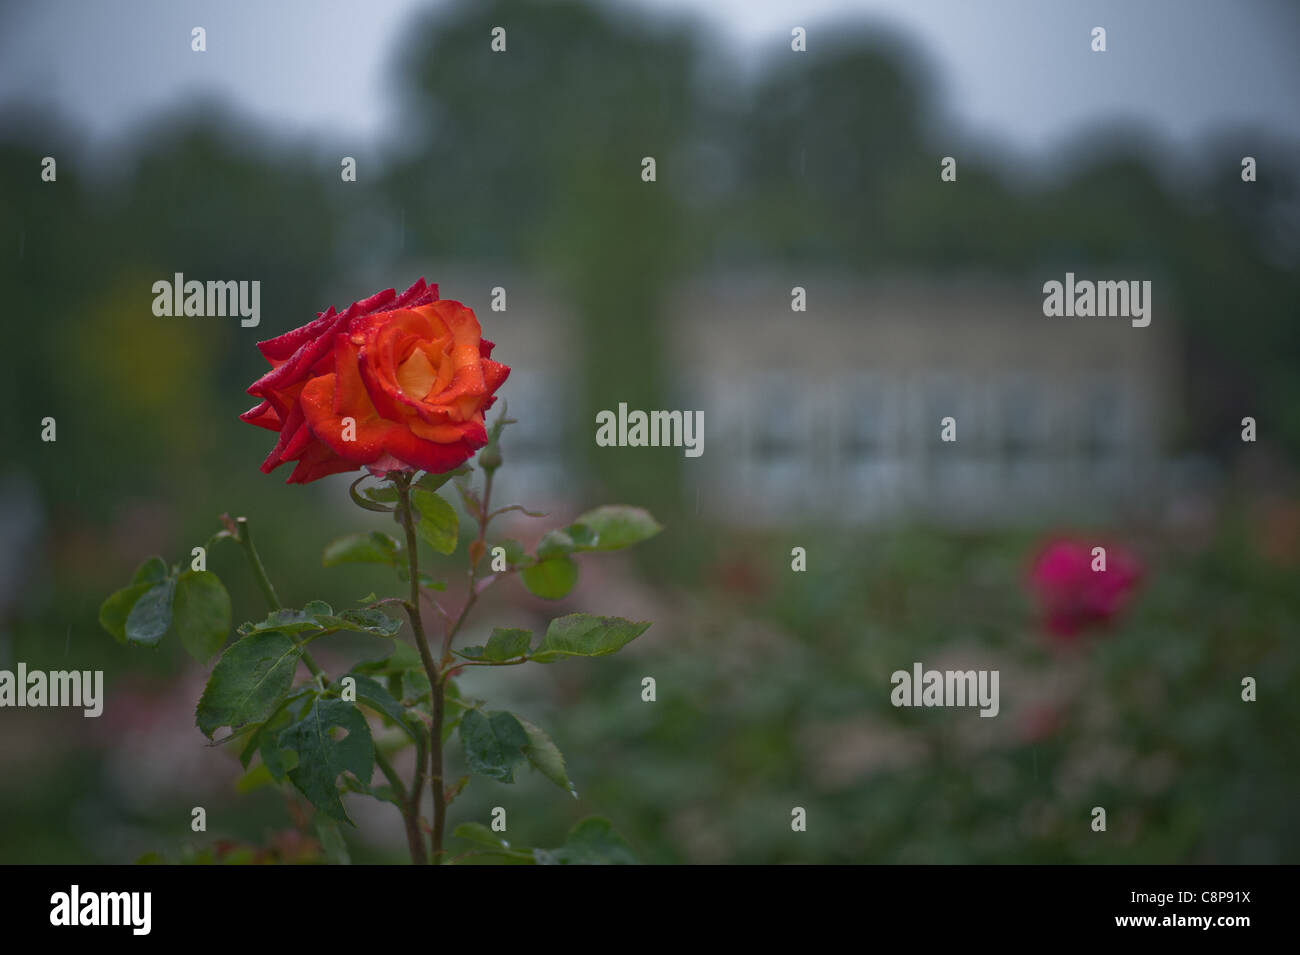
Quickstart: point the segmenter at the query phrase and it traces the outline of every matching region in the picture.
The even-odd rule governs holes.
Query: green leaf
[[[162,582],[169,574],[167,565],[163,558],[155,556],[148,559],[137,569],[132,581],[133,585],[148,583],[153,584]]]
[[[280,737],[288,725],[295,723],[302,718],[302,714],[297,714],[290,719],[284,721],[274,732],[270,732],[263,736],[259,750],[263,763],[276,780],[282,782],[287,780],[289,772],[299,765],[299,754],[294,749],[282,749],[279,744]]]
[[[411,669],[418,669],[422,667],[422,661],[416,648],[407,643],[399,642],[394,644],[391,652],[386,658],[360,663],[353,668],[353,672],[376,676],[387,676],[400,674]]]
[[[419,702],[429,699],[431,694],[431,684],[425,672],[421,669],[412,669],[402,673],[402,692],[403,698]]]
[[[343,611],[338,618],[348,625],[346,629],[389,637],[394,636],[402,627],[401,621],[389,616],[379,609],[357,609]]]
[[[453,837],[463,839],[478,844],[494,848],[508,848],[508,843],[501,837],[484,824],[476,822],[466,822],[458,825],[452,832]]]
[[[316,808],[331,818],[350,823],[339,797],[337,779],[343,772],[352,772],[362,783],[369,784],[373,772],[374,748],[368,725],[361,711],[353,704],[338,699],[316,699],[303,719],[284,730],[278,740],[279,749],[296,751],[299,757],[298,766],[288,772],[290,780]],[[346,731],[346,737],[336,739],[336,731]]]
[[[587,512],[579,516],[571,527],[583,527],[591,534],[591,541],[579,549],[605,551],[619,549],[641,542],[658,534],[663,529],[647,511],[641,508],[621,505],[606,505]]]
[[[265,720],[275,708],[281,696],[289,690],[302,649],[287,636],[274,630],[245,636],[227,648],[215,666],[196,709],[196,724],[210,740],[218,727],[228,726],[235,730],[246,723]]]
[[[583,551],[596,550],[597,536],[596,532],[586,525],[581,523],[574,523],[563,529],[573,544],[573,551]]]
[[[486,714],[476,709],[466,710],[461,719],[459,732],[464,748],[468,768],[474,773],[487,776],[506,783],[513,783],[513,767],[524,759],[523,748],[529,745],[529,737],[517,719],[507,711],[496,711]]]
[[[290,723],[298,720],[307,705],[318,695],[315,687],[310,684],[304,684],[286,695],[268,717],[264,721],[254,724],[247,724],[240,730],[232,733],[232,738],[247,731],[249,737],[239,757],[242,765],[247,768],[254,754],[261,751],[267,739],[273,739],[278,736],[278,732]],[[277,778],[283,780],[285,776],[285,771],[278,771]],[[272,761],[264,757],[264,761],[270,765]]]
[[[266,764],[262,763],[245,772],[235,783],[236,793],[245,794],[276,782],[275,778]]]
[[[468,481],[457,479],[453,483],[467,511],[472,515],[480,515],[483,510],[483,503],[479,495],[472,487]]]
[[[242,795],[273,784],[277,781],[265,763],[258,765],[247,771],[235,782],[235,791]]]
[[[258,632],[273,631],[287,634],[303,631],[310,631],[323,629],[313,614],[297,609],[283,609],[272,612],[264,621],[253,624],[244,624],[249,634]]]
[[[458,825],[452,833],[453,837],[467,841],[481,848],[471,852],[464,862],[472,864],[480,860],[500,864],[537,864],[532,850],[525,848],[512,848],[509,842],[483,824],[475,822],[468,822]]]
[[[349,609],[335,615],[330,605],[322,601],[311,601],[302,610],[286,609],[273,612],[261,623],[241,625],[240,632],[244,634],[271,631],[286,633],[318,633],[329,630],[341,630],[370,633],[387,637],[395,635],[401,629],[401,622],[387,615],[378,609]]]
[[[577,547],[572,537],[564,530],[551,530],[544,535],[537,546],[536,553],[539,560],[545,560],[549,558],[571,554]]]
[[[348,674],[340,680],[350,677],[355,680],[356,699],[388,717],[407,733],[413,741],[420,741],[416,731],[408,721],[408,715],[401,705],[384,686],[377,681],[363,674],[353,672]]]
[[[514,629],[494,628],[485,647],[479,646],[465,647],[456,653],[467,659],[499,662],[513,659],[527,654],[530,646],[532,633],[525,629]]]
[[[324,550],[322,560],[323,566],[330,567],[348,563],[377,563],[395,566],[401,548],[396,540],[385,534],[377,532],[353,534],[338,538],[328,544]]]
[[[351,864],[349,852],[341,832],[337,824],[330,820],[318,817],[315,821],[315,827],[319,836],[323,853],[329,862],[336,865],[347,865]]]
[[[207,571],[187,571],[178,577],[173,606],[173,618],[180,641],[188,653],[201,663],[206,663],[223,645],[231,630],[231,600],[218,575]]]
[[[378,487],[364,489],[361,493],[368,499],[377,503],[396,503],[399,499],[399,494],[396,488],[389,485],[382,485]]]
[[[506,538],[500,541],[496,546],[500,546],[504,548],[507,566],[514,567],[519,565],[528,559],[528,555],[518,540]]]
[[[387,513],[391,513],[394,509],[384,505],[376,503],[361,494],[357,490],[357,486],[368,477],[371,475],[364,473],[349,486],[349,494],[354,503],[360,507],[372,511]]]
[[[382,801],[391,803],[402,811],[406,811],[406,807],[396,791],[390,784],[383,784],[376,786],[369,786],[358,782],[350,776],[344,776],[342,785],[346,791],[360,793]]]
[[[572,589],[576,583],[578,575],[577,563],[570,556],[562,556],[540,561],[531,567],[523,568],[520,572],[521,579],[527,589],[535,595],[544,599],[556,600],[566,596]]]
[[[471,469],[467,466],[463,465],[452,470],[440,473],[424,472],[414,483],[413,487],[430,492],[436,492],[448,481],[455,477],[469,474]]]
[[[590,657],[606,655],[617,651],[649,628],[651,622],[636,622],[616,617],[606,617],[577,613],[552,620],[541,642],[529,657],[537,662],[548,663],[565,657],[578,656]]]
[[[563,756],[549,736],[543,730],[526,720],[516,717],[527,735],[529,742],[524,751],[527,761],[544,776],[578,799],[578,794],[568,777]]]
[[[420,571],[419,578],[419,585],[437,591],[444,591],[446,588],[446,580],[437,580],[430,575]],[[409,568],[404,560],[395,565],[397,577],[404,583],[409,583]]]
[[[590,817],[577,823],[570,831],[562,848],[551,850],[533,850],[538,864],[580,864],[584,865],[603,864],[638,864],[638,860],[625,840],[615,832],[608,821],[599,817]]]
[[[458,542],[459,526],[457,513],[448,502],[437,494],[422,490],[413,490],[410,496],[419,515],[417,533],[438,553],[448,555],[454,552]]]
[[[156,646],[172,624],[172,608],[176,582],[169,578],[152,586],[135,602],[126,618],[124,629],[127,642],[150,646]]]
[[[132,585],[117,591],[109,596],[100,607],[98,618],[102,627],[120,643],[126,644],[125,624],[132,609],[140,598],[155,586],[150,581]]]

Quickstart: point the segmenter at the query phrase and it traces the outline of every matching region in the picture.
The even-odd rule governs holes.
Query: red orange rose
[[[257,345],[274,368],[247,389],[262,402],[240,416],[247,422],[279,432],[279,440],[260,468],[267,473],[289,460],[297,463],[287,481],[302,484],[335,473],[369,467],[374,473],[417,469],[440,473],[458,467],[488,442],[484,415],[511,369],[489,358],[494,344],[484,340],[474,311],[455,301],[438,299],[437,285],[426,286],[423,278],[399,296],[390,288],[337,313],[332,307],[311,323]]]

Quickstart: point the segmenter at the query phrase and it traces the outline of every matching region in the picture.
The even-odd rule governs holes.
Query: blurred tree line
[[[106,172],[55,119],[12,110],[0,158],[6,185],[0,196],[8,252],[0,261],[11,321],[24,339],[5,378],[7,448],[15,466],[39,477],[48,502],[93,518],[143,479],[167,486],[166,469],[201,482],[214,453],[236,460],[257,441],[227,422],[256,365],[243,334],[229,324],[154,319],[144,288],[174,272],[262,279],[264,316],[276,330],[363,293],[345,282],[357,262],[454,258],[510,267],[558,279],[579,317],[585,408],[660,407],[667,377],[658,318],[673,279],[712,268],[806,265],[864,278],[904,270],[932,275],[981,269],[1036,286],[1041,277],[1119,267],[1161,277],[1162,297],[1184,328],[1188,380],[1181,445],[1227,454],[1236,446],[1241,414],[1265,418],[1264,439],[1300,451],[1298,272],[1300,194],[1295,145],[1241,133],[1206,145],[1211,158],[1169,155],[1170,169],[1152,169],[1140,142],[1116,138],[1059,183],[1021,188],[988,157],[959,157],[959,182],[939,184],[939,150],[924,134],[935,104],[924,70],[881,36],[850,33],[820,38],[815,56],[775,45],[753,85],[741,85],[719,68],[709,35],[685,22],[636,21],[585,3],[496,2],[453,5],[413,25],[395,61],[403,105],[402,148],[355,184],[340,183],[336,157],[277,143],[210,104],[158,119],[139,131],[132,156]],[[673,457],[648,459],[645,468],[619,470],[584,444],[592,473],[622,496],[672,507]],[[64,461],[131,462],[86,482],[79,468],[51,468],[35,423],[48,414],[61,421],[58,456]],[[1192,157],[1214,172],[1193,190],[1172,191],[1167,174]],[[61,156],[57,185],[39,181],[40,159]],[[658,183],[642,183],[639,162],[648,154],[658,161]],[[1259,182],[1240,181],[1241,156],[1258,158]],[[490,30],[507,25],[508,53],[489,49]]]

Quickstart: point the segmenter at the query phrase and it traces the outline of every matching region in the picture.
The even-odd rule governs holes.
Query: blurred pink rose
[[[1054,735],[1063,726],[1064,718],[1062,708],[1051,703],[1035,702],[1028,705],[1019,713],[1018,728],[1021,739],[1028,743],[1036,743],[1044,741]]]
[[[1125,607],[1143,573],[1140,562],[1133,554],[1117,546],[1060,539],[1049,542],[1038,555],[1030,571],[1030,583],[1043,609],[1045,626],[1052,635],[1068,642],[1088,628],[1108,625]],[[1093,548],[1100,546],[1105,547],[1105,570],[1094,570]]]

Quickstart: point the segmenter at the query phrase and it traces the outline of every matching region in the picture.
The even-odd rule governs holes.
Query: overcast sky
[[[1093,122],[1127,120],[1174,144],[1195,140],[1212,129],[1258,123],[1300,141],[1300,3],[1287,0],[678,0],[608,0],[612,5],[695,16],[724,53],[752,64],[787,43],[791,25],[807,26],[810,57],[838,20],[879,22],[906,36],[936,71],[944,120],[956,135],[1034,156],[1059,148]],[[160,109],[184,104],[196,91],[213,92],[280,133],[383,142],[397,126],[389,55],[412,15],[440,0],[44,0],[30,3],[0,0],[0,103],[17,99],[53,105],[95,144],[110,140]],[[1108,30],[1108,53],[1092,54],[1088,47],[1094,25]],[[208,53],[190,52],[190,28],[199,24],[207,30]]]

